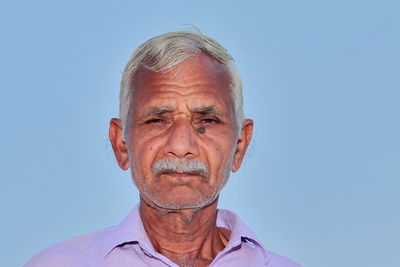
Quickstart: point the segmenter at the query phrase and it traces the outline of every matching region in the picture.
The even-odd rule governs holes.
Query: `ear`
[[[252,120],[248,119],[246,119],[243,123],[241,131],[241,137],[242,138],[237,141],[237,148],[235,152],[231,168],[232,172],[236,172],[240,167],[244,158],[245,154],[250,143],[252,137],[253,129],[254,124]]]
[[[126,170],[129,168],[129,156],[126,144],[122,137],[122,130],[121,123],[120,119],[114,118],[110,120],[109,137],[117,162],[121,169]]]

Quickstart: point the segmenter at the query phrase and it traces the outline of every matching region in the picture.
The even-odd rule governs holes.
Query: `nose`
[[[168,156],[172,156],[177,157],[181,159],[188,158],[192,158],[198,156],[198,145],[196,139],[196,134],[192,125],[186,118],[182,118],[175,121],[168,132],[167,141],[164,148],[164,153]]]

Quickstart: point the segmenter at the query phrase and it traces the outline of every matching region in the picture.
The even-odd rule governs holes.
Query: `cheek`
[[[137,134],[132,143],[131,150],[132,150],[137,171],[138,170],[146,171],[149,167],[150,168],[160,150],[161,144],[161,140],[158,138],[150,138],[142,134]]]
[[[140,147],[138,143],[139,152],[138,150],[138,157],[139,162],[144,161],[147,163],[148,163],[147,161],[154,157],[154,156],[156,153],[157,143],[152,140],[147,140],[143,142],[140,145]]]
[[[232,135],[228,133],[223,133],[220,135],[208,136],[203,139],[204,148],[204,152],[208,159],[207,159],[209,163],[211,168],[216,172],[220,172],[224,169],[226,162],[230,161],[234,153],[235,149],[235,146]]]
[[[226,151],[231,149],[234,144],[235,135],[234,132],[233,128],[229,127],[208,127],[204,135],[206,143],[206,144],[209,148],[213,148],[216,152],[226,152]]]

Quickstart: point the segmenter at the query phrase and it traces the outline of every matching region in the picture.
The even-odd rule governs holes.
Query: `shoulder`
[[[265,265],[269,267],[301,267],[301,265],[290,259],[286,257],[267,250],[260,240],[245,224],[234,212],[227,210],[219,209],[217,217],[217,225],[220,227],[225,227],[231,231],[231,239],[233,239],[228,242],[236,243],[240,243],[245,245],[241,246],[242,254],[246,259],[254,262],[253,266]],[[239,242],[240,238],[242,242]]]
[[[268,262],[267,266],[270,267],[302,267],[301,265],[293,260],[281,255],[274,253],[270,251],[267,251],[268,257]]]
[[[55,267],[53,266],[62,267],[79,267],[88,266],[88,264],[92,265],[94,261],[99,260],[99,258],[102,254],[102,247],[104,240],[110,232],[112,232],[113,227],[107,227],[88,234],[60,242],[52,245],[46,248],[30,259],[23,267]]]

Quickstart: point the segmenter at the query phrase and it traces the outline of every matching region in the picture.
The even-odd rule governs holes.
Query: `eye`
[[[205,124],[210,124],[219,123],[220,121],[218,119],[214,118],[204,118],[200,120],[202,121],[201,122]]]
[[[160,118],[152,118],[154,119],[150,119],[146,121],[146,124],[158,124],[163,122],[164,120]]]

